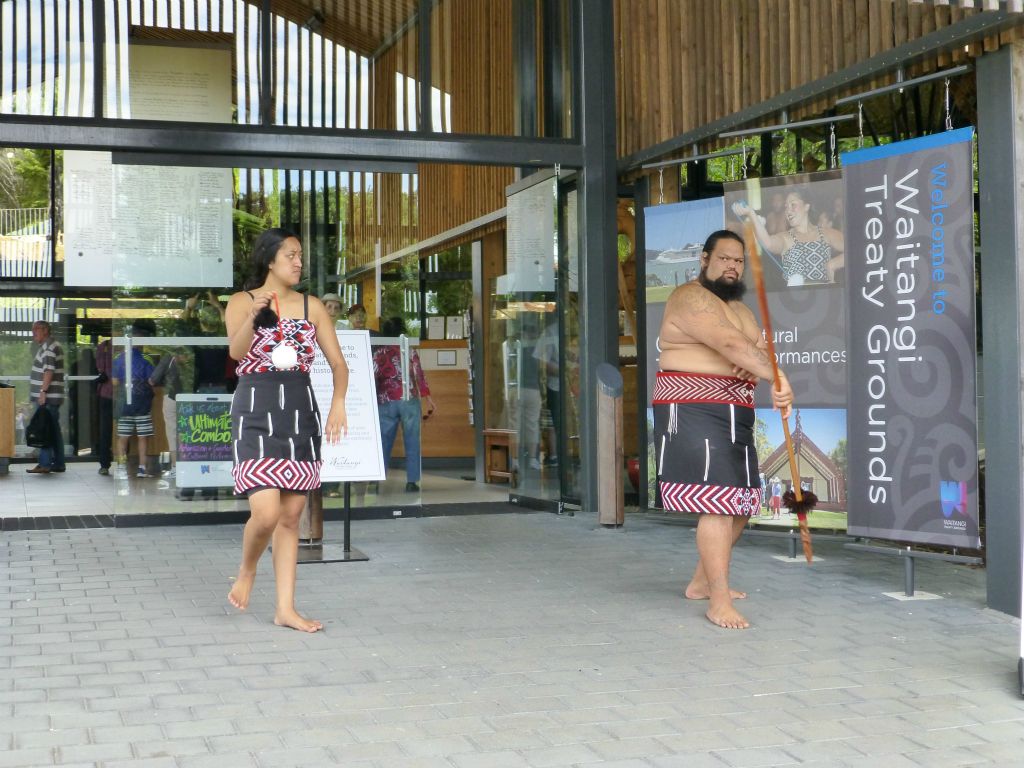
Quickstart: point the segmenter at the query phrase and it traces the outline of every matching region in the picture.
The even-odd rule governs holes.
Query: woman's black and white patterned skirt
[[[322,426],[319,413],[308,373],[300,371],[271,371],[240,376],[231,406],[234,460],[233,471],[235,493],[241,495],[268,488],[293,491],[306,491],[320,487]]]

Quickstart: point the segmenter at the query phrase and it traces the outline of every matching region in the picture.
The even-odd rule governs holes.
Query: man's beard
[[[723,276],[713,281],[708,279],[706,275],[706,267],[701,270],[698,276],[699,283],[719,298],[726,302],[736,301],[740,300],[744,295],[747,288],[740,278],[732,282],[727,282]]]

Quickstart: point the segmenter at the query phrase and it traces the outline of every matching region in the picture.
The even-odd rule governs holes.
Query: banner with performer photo
[[[644,209],[645,243],[645,307],[647,327],[645,356],[647,375],[647,391],[645,395],[648,443],[648,497],[652,505],[656,505],[656,459],[653,438],[653,409],[651,405],[655,375],[659,368],[658,336],[668,298],[677,286],[695,280],[700,270],[700,258],[705,240],[713,231],[723,228],[723,198],[715,197],[702,200],[651,206]]]
[[[854,535],[968,548],[979,548],[976,355],[972,129],[967,128],[843,154],[842,159],[847,202],[846,284],[849,316],[848,470],[849,532]]]
[[[790,423],[797,476],[803,489],[814,493],[819,501],[807,518],[812,528],[842,530],[846,528],[846,387],[845,198],[840,170],[761,179],[755,178],[725,184],[725,227],[743,237],[746,223],[751,224],[760,249],[777,363],[794,390],[795,411]],[[755,440],[759,460],[763,495],[762,509],[752,518],[755,524],[767,527],[791,527],[796,520],[781,503],[782,495],[794,485],[779,414],[770,408],[770,386],[764,383],[755,390],[756,405]],[[748,290],[744,300],[762,323],[752,272],[748,265],[744,277]]]
[[[730,228],[742,235],[743,216],[756,217],[755,230],[760,232],[776,354],[797,395],[798,414],[791,420],[798,472],[802,486],[818,495],[819,503],[807,521],[813,527],[842,531],[846,525],[845,294],[843,287],[843,237],[844,199],[841,179],[837,171],[726,184],[724,197],[645,208],[647,345],[646,354],[648,381],[647,404],[659,365],[658,334],[668,297],[677,286],[697,278],[701,270],[700,258],[704,241],[715,229]],[[778,413],[771,410],[769,385],[763,382],[756,390],[755,446],[758,454],[764,503],[753,519],[757,525],[787,527],[794,521],[781,505],[781,495],[793,485]],[[648,497],[656,504],[654,445],[648,440]],[[745,301],[761,319],[749,268],[744,276],[748,291]],[[653,436],[653,410],[647,407],[648,434]]]
[[[845,233],[845,201],[840,170],[763,179],[753,179],[725,184],[725,227],[744,237],[744,223],[751,222],[760,247],[773,332],[773,341],[779,365],[792,387],[797,408],[844,408],[846,404]],[[743,275],[748,288],[745,301],[760,321],[760,313],[749,267]],[[755,397],[758,407],[770,407],[770,388],[758,387]]]

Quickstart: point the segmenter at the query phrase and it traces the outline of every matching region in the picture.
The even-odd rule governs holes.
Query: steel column
[[[649,333],[658,334],[659,328],[649,328],[646,307],[646,230],[643,211],[650,205],[650,177],[646,174],[636,181],[634,189],[636,286],[636,318],[637,380],[636,389],[638,400],[637,426],[638,446],[625,446],[629,453],[636,449],[639,461],[639,474],[638,503],[640,509],[646,509],[653,505],[654,499],[649,498],[648,453],[651,437],[648,433],[647,414],[647,394],[649,386],[647,371],[647,358],[643,351],[648,349]]]
[[[259,91],[260,124],[268,126],[274,123],[274,94],[272,86],[273,70],[273,40],[271,0],[263,0],[260,13],[259,64],[260,68]]]
[[[543,135],[547,137],[560,137],[566,134],[563,123],[565,110],[565,95],[563,85],[564,26],[561,0],[542,0],[543,25],[544,65],[543,75],[544,89],[544,126]]]
[[[93,35],[92,55],[93,65],[93,115],[98,118],[104,117],[105,112],[104,102],[105,92],[105,63],[104,59],[106,35],[106,7],[103,0],[94,0],[92,11]]]
[[[1020,344],[1024,334],[1024,280],[1024,193],[1020,186],[1024,173],[1024,124],[1018,114],[1024,104],[1024,46],[1018,42],[977,59],[978,139],[979,150],[983,355],[983,420],[986,455],[986,494],[987,606],[1019,617],[1021,609],[1021,514],[1024,491],[1022,440],[1024,433],[1024,364]]]
[[[617,189],[615,128],[616,122],[613,10],[613,0],[573,0],[579,35],[580,66],[577,71],[583,163],[579,184],[580,282],[580,379],[582,494],[583,510],[596,510],[598,495],[597,397],[598,365],[606,362],[618,368],[618,316],[616,219]]]
[[[537,137],[538,109],[536,26],[537,0],[513,0],[512,11],[513,15],[514,97],[515,121],[517,135],[524,137]]]
[[[472,375],[471,384],[472,390],[473,422],[475,453],[474,475],[477,483],[484,483],[486,462],[484,437],[485,413],[484,368],[485,364],[484,347],[486,340],[484,336],[484,293],[487,288],[483,273],[484,267],[482,240],[475,240],[471,243],[472,263],[472,297],[471,358],[470,363]]]
[[[418,75],[420,114],[420,119],[417,126],[418,130],[425,133],[430,133],[434,131],[432,109],[432,62],[431,21],[433,0],[419,0],[419,8],[417,17],[418,31]]]

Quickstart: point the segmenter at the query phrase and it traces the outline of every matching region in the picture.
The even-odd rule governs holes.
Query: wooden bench
[[[484,429],[485,477],[485,482],[490,483],[495,481],[491,478],[499,478],[511,482],[512,474],[511,460],[514,455],[517,431],[508,429]]]

